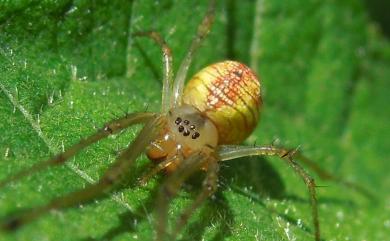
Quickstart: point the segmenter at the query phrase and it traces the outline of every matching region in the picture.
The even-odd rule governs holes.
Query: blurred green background
[[[245,144],[269,144],[278,139],[281,144],[291,147],[300,146],[303,152],[329,172],[355,182],[371,190],[377,198],[373,202],[357,192],[338,184],[317,179],[319,208],[323,240],[390,240],[390,184],[388,155],[390,130],[389,125],[390,64],[389,23],[385,1],[333,0],[302,0],[282,1],[272,0],[242,1],[227,0],[218,2],[215,25],[190,68],[190,76],[206,65],[225,59],[234,59],[250,65],[261,78],[265,103],[260,124]],[[159,111],[162,66],[160,50],[148,39],[132,39],[130,32],[153,29],[161,33],[172,48],[176,70],[207,7],[207,1],[181,1],[177,0],[155,1],[86,1],[36,1],[0,1],[0,175],[1,179],[48,157],[91,133],[105,122],[126,112],[149,110]],[[300,179],[278,159],[245,158],[221,164],[220,190],[192,217],[180,240],[312,240],[313,233],[307,189]],[[1,240],[151,240],[154,233],[153,223],[156,191],[165,177],[159,175],[145,188],[131,185],[107,197],[73,209],[55,211],[11,234],[0,233]],[[117,136],[108,138],[76,156],[68,165],[40,173],[0,190],[0,218],[16,210],[38,205],[95,181],[115,158],[115,153],[124,148],[135,136],[139,126]],[[187,186],[171,206],[171,221],[193,200],[199,188],[195,181]],[[147,161],[144,155],[137,163],[133,173],[136,178]]]

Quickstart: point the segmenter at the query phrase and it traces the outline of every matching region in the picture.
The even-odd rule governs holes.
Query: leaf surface
[[[390,130],[388,123],[390,112],[387,107],[390,84],[390,45],[371,21],[360,1],[321,1],[297,0],[285,2],[259,1],[224,1],[218,3],[216,21],[209,36],[195,58],[190,70],[190,75],[207,65],[227,58],[241,61],[253,67],[261,78],[265,103],[260,124],[245,144],[269,144],[279,138],[282,144],[291,147],[300,146],[303,152],[329,172],[365,186],[373,192],[378,200],[372,202],[362,195],[339,184],[317,179],[318,193],[321,230],[324,240],[388,240],[390,229],[390,184],[388,156]],[[47,158],[92,133],[106,122],[127,112],[159,110],[162,69],[160,49],[147,39],[133,39],[129,33],[154,29],[160,32],[173,50],[175,71],[183,57],[207,6],[206,2],[172,1],[16,1],[1,3],[0,8],[0,159],[0,179]],[[313,231],[306,187],[296,175],[278,159],[244,158],[222,164],[219,190],[215,198],[207,202],[192,218],[181,240],[312,240]],[[154,234],[153,211],[157,205],[154,194],[163,180],[163,176],[154,178],[147,187],[130,186],[107,197],[76,208],[55,211],[11,234],[0,234],[0,240],[151,240]],[[1,217],[16,210],[39,205],[96,181],[115,158],[116,153],[124,148],[136,135],[140,127],[136,127],[98,143],[79,154],[66,165],[39,173],[0,190],[0,209]],[[181,193],[171,205],[172,218],[194,199],[199,187],[195,184]],[[144,156],[138,159],[137,168],[148,162]],[[140,174],[135,167],[134,175]]]

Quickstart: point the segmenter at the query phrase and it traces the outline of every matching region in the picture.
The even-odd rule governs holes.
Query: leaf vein
[[[55,154],[59,152],[59,148],[56,148],[49,140],[42,131],[38,122],[34,120],[33,116],[28,112],[26,108],[22,105],[19,102],[12,94],[4,85],[0,83],[0,88],[4,93],[15,108],[17,108],[21,112],[24,117],[30,124],[33,129],[43,141],[46,145],[51,153]],[[91,184],[97,182],[85,172],[80,169],[76,166],[71,163],[66,163],[65,165],[79,176],[86,181]],[[111,195],[111,199],[115,201],[128,210],[133,211],[133,209],[128,203],[121,199],[120,193],[116,193]]]

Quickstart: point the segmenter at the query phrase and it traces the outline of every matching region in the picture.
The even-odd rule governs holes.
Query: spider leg
[[[161,113],[166,113],[170,107],[170,101],[172,89],[173,82],[172,59],[172,54],[171,50],[163,38],[158,32],[152,31],[148,31],[146,32],[137,32],[133,33],[133,36],[138,37],[148,37],[152,39],[155,43],[159,45],[162,51],[163,55],[163,63],[164,67],[163,72],[163,79],[162,98]]]
[[[267,156],[278,156],[283,160],[301,177],[308,188],[309,191],[311,204],[315,239],[316,241],[320,241],[320,230],[318,216],[318,209],[316,192],[315,188],[316,188],[315,180],[293,159],[296,150],[292,150],[270,146],[261,146],[257,147],[243,146],[221,146],[219,153],[218,153],[222,161],[234,159],[241,157],[248,156],[262,155]]]
[[[344,179],[339,176],[334,175],[321,168],[318,164],[304,155],[303,155],[301,151],[297,150],[294,154],[294,158],[298,160],[298,161],[302,163],[316,173],[321,179],[335,182],[357,191],[369,198],[371,199],[375,199],[375,196],[369,190],[362,186]]]
[[[182,161],[175,171],[171,174],[161,188],[157,201],[156,224],[156,231],[157,229],[156,240],[159,241],[163,241],[168,234],[167,230],[168,210],[170,201],[175,197],[180,188],[187,178],[202,167],[207,160],[208,152],[201,151],[197,151]]]
[[[188,220],[195,211],[205,200],[214,194],[217,188],[218,174],[219,169],[218,158],[214,156],[209,158],[208,159],[208,163],[206,177],[204,181],[202,186],[202,190],[190,206],[186,208],[177,221],[172,235],[172,239],[176,241],[176,236],[181,230],[187,222]]]
[[[208,34],[214,21],[215,16],[216,0],[210,0],[207,12],[202,21],[198,27],[196,36],[193,39],[189,49],[178,70],[175,80],[174,79],[173,93],[171,101],[171,107],[175,107],[181,104],[181,98],[184,86],[184,82],[190,65],[194,56],[194,54],[201,44],[202,42]]]
[[[135,159],[143,152],[146,147],[157,135],[162,125],[162,117],[155,117],[149,121],[141,131],[135,140],[118,156],[116,160],[97,183],[89,185],[84,189],[72,192],[62,197],[56,198],[47,204],[39,207],[32,208],[22,212],[21,214],[7,219],[0,223],[0,230],[11,231],[16,229],[25,224],[30,222],[51,210],[67,208],[83,203],[100,196],[109,191],[123,180],[124,177],[128,172]]]
[[[153,118],[156,114],[144,112],[146,113],[133,113],[107,123],[99,130],[94,134],[84,139],[82,139],[76,144],[75,144],[64,151],[49,159],[45,161],[37,163],[27,169],[22,170],[11,176],[5,179],[0,181],[0,188],[1,188],[12,182],[16,181],[24,177],[35,173],[45,169],[49,167],[63,164],[72,157],[76,155],[79,151],[100,140],[110,135],[115,134],[124,129],[132,125],[146,122]]]
[[[146,185],[146,184],[150,179],[152,177],[169,166],[180,161],[182,157],[180,154],[177,154],[161,162],[154,167],[149,171],[142,176],[139,180],[139,184],[142,186]]]

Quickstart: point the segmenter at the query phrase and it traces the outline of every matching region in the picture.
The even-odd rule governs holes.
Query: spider
[[[19,215],[0,222],[0,228],[4,230],[14,230],[30,222],[51,210],[71,207],[95,198],[102,194],[110,191],[123,180],[137,158],[145,151],[150,160],[156,162],[156,166],[140,178],[140,185],[145,184],[151,177],[164,170],[169,174],[160,189],[157,200],[156,223],[156,240],[161,241],[169,237],[174,240],[196,209],[209,197],[213,195],[217,188],[218,174],[220,162],[247,156],[278,156],[300,176],[309,190],[315,241],[320,241],[320,228],[318,216],[315,180],[294,160],[298,158],[325,179],[340,180],[321,170],[313,162],[302,155],[297,149],[269,146],[238,146],[254,129],[258,121],[262,103],[260,82],[252,70],[243,64],[233,61],[225,61],[208,66],[195,75],[184,88],[187,72],[195,53],[210,30],[214,20],[216,0],[210,0],[207,12],[199,25],[188,51],[174,79],[172,69],[172,55],[170,49],[159,33],[153,31],[133,33],[134,37],[147,37],[154,41],[161,49],[163,54],[163,82],[161,111],[157,113],[145,112],[131,113],[107,123],[94,134],[84,139],[48,160],[36,164],[29,169],[23,170],[0,182],[0,188],[31,174],[53,166],[62,165],[83,149],[104,138],[118,133],[124,129],[136,124],[144,124],[143,128],[129,146],[117,156],[116,160],[108,169],[97,183],[55,199],[45,205],[25,211]],[[169,204],[176,195],[185,181],[198,170],[203,170],[206,174],[201,191],[192,203],[181,213],[170,235],[167,229]],[[354,185],[343,182],[350,187]]]

